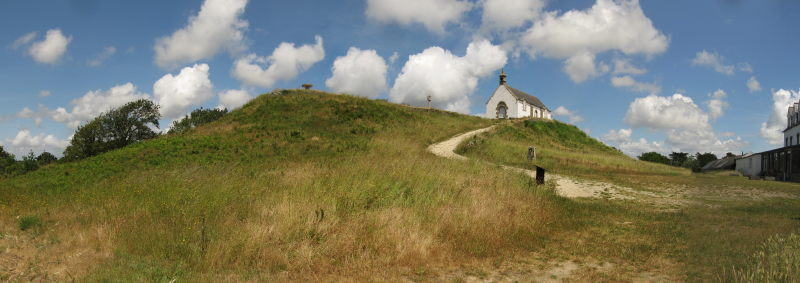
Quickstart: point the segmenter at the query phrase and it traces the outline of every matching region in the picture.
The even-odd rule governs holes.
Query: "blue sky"
[[[427,92],[433,95],[435,107],[478,115],[485,113],[485,101],[497,85],[497,74],[504,69],[512,86],[539,97],[563,121],[572,123],[607,143],[634,155],[645,151],[760,152],[781,145],[786,107],[798,99],[800,57],[795,54],[800,43],[795,16],[800,12],[800,1],[749,1],[561,0],[405,0],[275,1],[217,0],[166,1],[30,1],[0,2],[0,145],[17,155],[45,150],[60,154],[76,127],[101,112],[135,98],[148,98],[162,104],[162,127],[194,108],[226,106],[234,109],[253,96],[278,88],[295,88],[304,83],[314,84],[315,88],[419,105]]]

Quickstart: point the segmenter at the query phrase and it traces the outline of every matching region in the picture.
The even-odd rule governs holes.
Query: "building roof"
[[[538,98],[516,89],[506,84],[501,85],[505,87],[515,98],[526,101],[530,104],[540,108],[545,109],[549,111],[550,109],[545,106]]]
[[[702,170],[700,171],[718,170],[723,169],[730,169],[730,168],[735,166],[735,160],[738,156],[728,156],[730,157],[725,157],[708,163],[700,169]]]

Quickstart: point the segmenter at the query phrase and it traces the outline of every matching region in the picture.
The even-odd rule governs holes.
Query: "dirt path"
[[[557,192],[564,197],[575,198],[585,197],[592,198],[627,199],[633,199],[634,197],[622,192],[635,192],[634,190],[603,182],[588,182],[582,181],[552,173],[546,175],[549,180],[554,180],[557,185]],[[476,130],[457,135],[447,140],[433,144],[428,147],[428,151],[438,156],[448,158],[463,160],[467,160],[466,157],[459,155],[454,152],[458,145],[470,138],[476,135],[492,130],[496,125]],[[535,172],[530,170],[502,165],[504,169],[516,171],[535,177]]]

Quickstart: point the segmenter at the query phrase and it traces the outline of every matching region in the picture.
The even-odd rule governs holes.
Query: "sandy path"
[[[574,198],[587,197],[617,199],[634,199],[630,196],[621,193],[624,191],[633,192],[631,188],[625,188],[612,184],[601,182],[585,182],[552,173],[547,173],[545,178],[555,181],[558,194],[565,197]],[[428,151],[438,156],[448,158],[463,160],[467,160],[466,157],[459,155],[454,152],[458,145],[470,138],[476,135],[492,130],[495,126],[491,126],[484,128],[475,130],[457,135],[447,140],[433,144],[428,147]],[[535,177],[535,172],[530,170],[502,165],[504,169],[516,171]]]

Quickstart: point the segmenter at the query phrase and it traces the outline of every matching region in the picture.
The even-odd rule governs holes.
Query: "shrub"
[[[33,228],[42,226],[41,225],[41,220],[38,216],[32,215],[30,216],[25,216],[20,218],[19,221],[19,229],[23,231]]]
[[[186,116],[179,121],[173,122],[171,129],[169,130],[169,134],[184,133],[188,131],[201,125],[210,123],[219,119],[229,112],[227,109],[205,109],[201,107],[201,108],[193,110],[190,114]]]
[[[42,166],[58,161],[57,157],[56,157],[52,154],[46,151],[45,151],[35,158],[38,164],[38,165]]]
[[[669,165],[670,163],[670,159],[665,156],[659,153],[655,152],[646,152],[648,153],[644,153],[637,157],[639,160],[657,163],[665,164]]]

